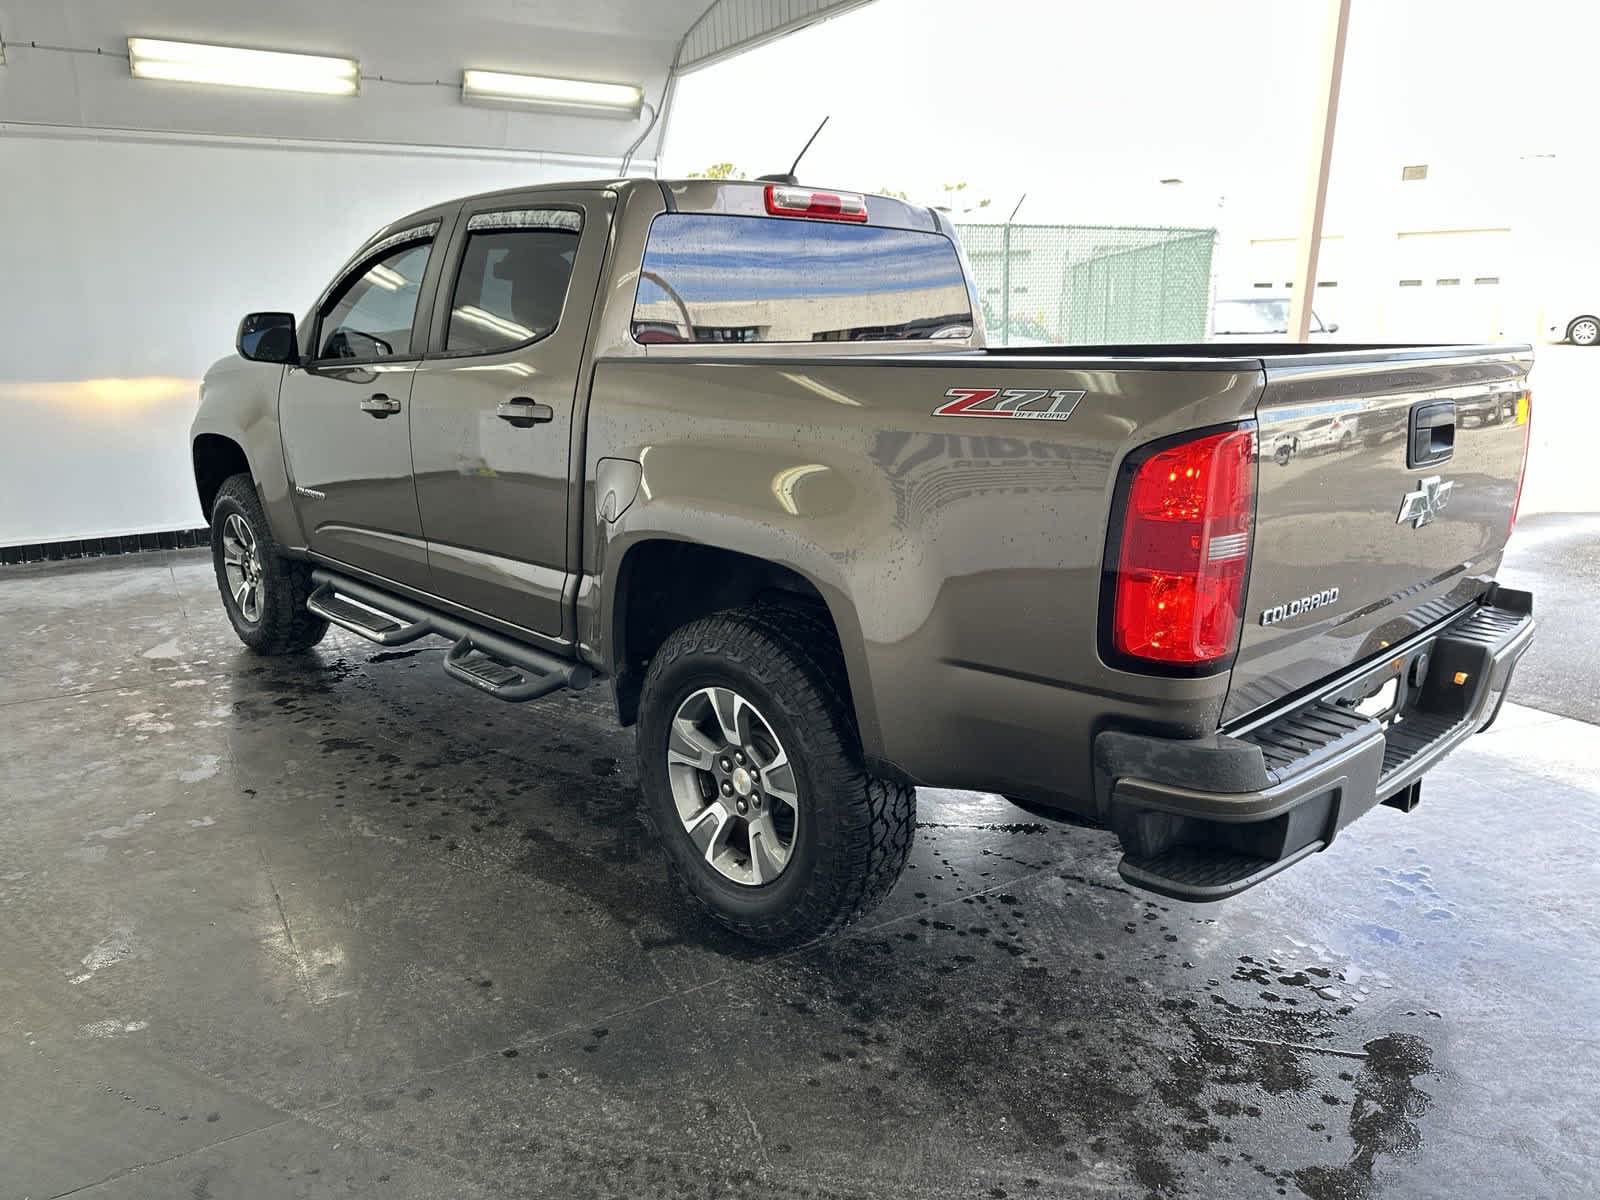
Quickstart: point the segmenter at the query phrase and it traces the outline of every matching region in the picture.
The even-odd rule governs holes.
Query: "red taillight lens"
[[[1157,451],[1138,465],[1127,484],[1125,514],[1114,578],[1111,643],[1118,654],[1161,664],[1202,666],[1233,654],[1239,638],[1255,502],[1256,436],[1253,426],[1212,434]]]
[[[765,189],[765,210],[772,215],[865,223],[868,219],[865,197],[858,193],[815,191],[810,189],[778,184],[769,184]]]
[[[1531,390],[1523,392],[1518,398],[1515,413],[1515,422],[1524,426],[1524,443],[1522,457],[1507,533],[1508,538],[1516,525],[1526,473],[1528,458],[1531,446],[1531,419],[1532,401]]]

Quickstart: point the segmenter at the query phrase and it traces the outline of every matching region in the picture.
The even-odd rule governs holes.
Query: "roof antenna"
[[[800,151],[787,173],[758,176],[758,181],[775,183],[793,186],[799,184],[795,173],[801,160],[805,155],[830,118],[831,114],[824,117]]]

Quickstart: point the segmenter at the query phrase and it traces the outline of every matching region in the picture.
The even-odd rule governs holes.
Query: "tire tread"
[[[313,589],[310,564],[279,554],[251,475],[242,473],[229,477],[219,489],[212,510],[212,550],[220,587],[226,592],[220,557],[220,523],[217,516],[218,507],[226,500],[239,506],[257,539],[266,593],[262,620],[253,627],[241,626],[230,597],[224,596],[224,606],[242,642],[260,655],[273,656],[303,651],[319,643],[327,633],[328,623],[304,607]]]
[[[763,600],[749,607],[724,611],[686,624],[670,635],[652,660],[642,690],[642,706],[658,700],[662,677],[674,664],[690,654],[714,653],[748,671],[788,702],[801,729],[802,747],[816,786],[828,788],[839,799],[832,828],[817,830],[822,849],[804,890],[782,915],[759,919],[743,918],[725,911],[673,866],[682,888],[718,923],[748,938],[771,944],[796,944],[833,934],[878,905],[893,887],[904,869],[915,834],[915,788],[870,775],[864,767],[843,660],[832,627],[807,603]],[[677,830],[662,830],[649,803],[645,808],[659,836],[676,834]],[[651,787],[651,764],[640,761],[641,781]],[[649,753],[644,736],[640,737],[641,760]]]

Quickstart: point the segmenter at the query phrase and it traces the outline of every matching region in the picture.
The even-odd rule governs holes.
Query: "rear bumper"
[[[1387,658],[1264,720],[1205,739],[1186,741],[1113,731],[1102,732],[1095,741],[1097,799],[1126,851],[1118,869],[1129,884],[1188,901],[1214,901],[1236,894],[1331,844],[1340,830],[1380,802],[1409,810],[1418,802],[1421,776],[1462,741],[1491,724],[1504,700],[1515,666],[1533,637],[1532,596],[1498,587],[1480,603],[1400,646]],[[1381,717],[1362,716],[1353,706],[1392,679],[1397,681],[1396,706]]]

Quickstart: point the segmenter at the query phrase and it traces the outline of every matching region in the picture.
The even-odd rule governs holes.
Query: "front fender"
[[[279,392],[284,372],[282,365],[249,361],[231,354],[212,365],[202,380],[199,407],[190,429],[190,448],[202,434],[213,434],[234,441],[243,451],[254,479],[275,541],[289,551],[303,551],[307,544],[296,513],[283,450],[278,408]]]

